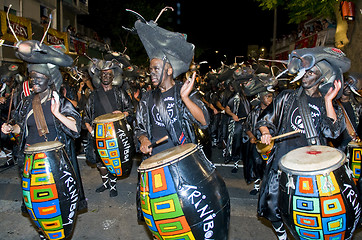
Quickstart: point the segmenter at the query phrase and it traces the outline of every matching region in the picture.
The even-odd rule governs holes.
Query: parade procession
[[[164,1],[28,0],[0,1],[0,103],[0,213],[1,239],[29,240],[78,239],[238,240],[259,239],[333,240],[362,239],[362,173],[362,70],[360,64],[362,48],[362,2],[335,0],[317,1],[307,0],[303,9],[300,0],[281,2],[269,0],[249,0],[234,4],[231,0],[212,8],[210,2]],[[255,17],[247,24],[244,19],[251,14]]]

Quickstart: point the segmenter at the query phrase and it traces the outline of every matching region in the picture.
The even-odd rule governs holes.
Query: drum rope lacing
[[[286,185],[287,189],[287,193],[289,196],[290,192],[290,188],[292,188],[294,191],[295,187],[294,181],[293,179],[293,175],[292,175],[288,173],[287,175],[288,181]]]
[[[324,173],[326,174],[323,174],[324,179],[325,177],[325,182],[323,186],[322,187],[323,190],[327,190],[328,189],[331,195],[333,191],[333,186],[334,186],[332,182],[331,184],[331,180],[329,176],[329,173]]]

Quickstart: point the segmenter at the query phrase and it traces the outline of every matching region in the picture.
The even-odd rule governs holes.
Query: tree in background
[[[340,11],[340,0],[255,0],[260,2],[260,7],[266,10],[271,10],[277,8],[284,8],[288,11],[290,19],[288,23],[294,23],[298,24],[301,22],[310,18],[321,17],[328,18],[332,19],[336,21],[337,25],[335,36],[335,46],[342,49],[350,42],[347,36],[348,25],[347,21],[342,18]]]

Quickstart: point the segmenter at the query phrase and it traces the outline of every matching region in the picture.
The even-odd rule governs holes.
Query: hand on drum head
[[[271,144],[272,140],[271,138],[273,137],[269,134],[263,134],[260,139],[261,143],[268,145]]]

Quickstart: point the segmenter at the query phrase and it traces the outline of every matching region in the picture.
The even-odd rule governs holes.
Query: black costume
[[[176,126],[171,126],[176,130],[173,132],[166,132],[169,136],[169,140],[167,144],[158,146],[153,149],[153,154],[157,153],[165,149],[166,146],[171,147],[185,143],[197,143],[194,130],[192,124],[197,124],[202,129],[206,129],[208,125],[203,126],[195,119],[182,101],[180,95],[180,90],[182,86],[182,82],[176,82],[175,86],[169,90],[173,91],[175,105],[174,112],[169,112],[170,118],[174,118],[173,122]],[[143,96],[139,104],[136,114],[136,121],[137,123],[134,132],[137,139],[142,135],[146,135],[151,142],[158,140],[155,136],[153,129],[152,123],[156,123],[151,118],[152,116],[156,116],[158,112],[154,107],[153,100],[152,101],[154,91],[148,91]],[[208,113],[206,108],[202,102],[197,96],[196,92],[190,93],[190,99],[202,109],[207,123],[209,123]],[[162,124],[162,120],[159,117],[159,119]],[[156,111],[156,115],[153,111]]]

